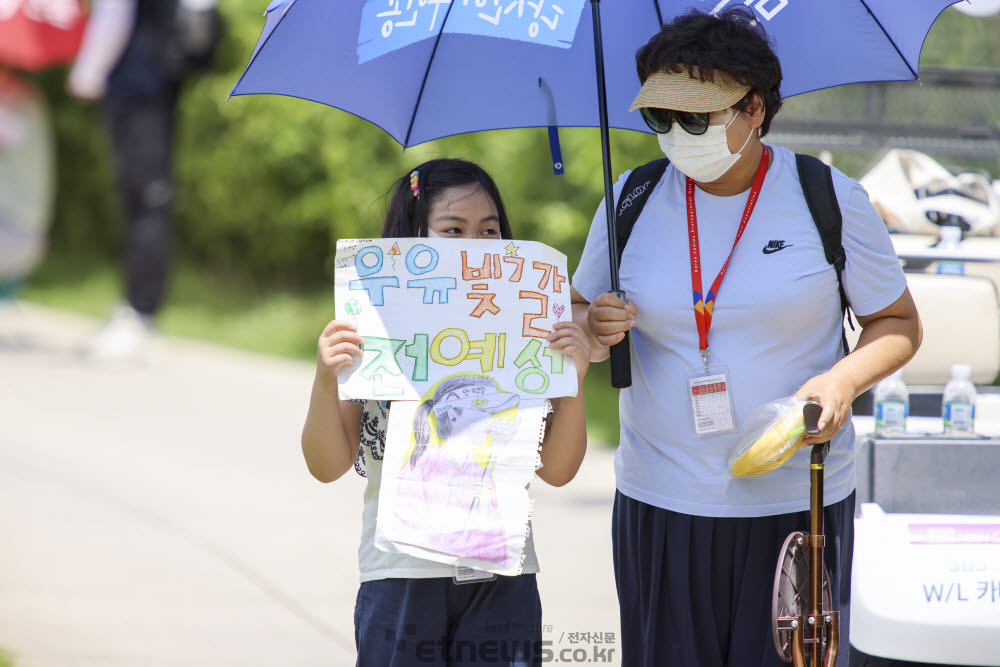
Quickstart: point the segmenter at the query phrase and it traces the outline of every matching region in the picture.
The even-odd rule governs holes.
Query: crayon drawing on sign
[[[491,376],[473,373],[458,373],[442,380],[419,402],[394,402],[390,415],[380,493],[375,542],[378,548],[451,564],[473,567],[503,574],[519,574],[522,565],[532,504],[527,487],[540,463],[538,451],[547,407],[545,400],[524,400],[517,394],[502,390]]]
[[[491,375],[500,385],[525,398],[547,398],[576,395],[577,383],[573,360],[550,348],[546,339],[570,305],[565,255],[538,242],[495,240],[411,239],[345,240],[338,241],[335,274],[336,318],[355,324],[364,341],[364,356],[339,377],[342,398],[416,401],[444,377],[461,371]]]

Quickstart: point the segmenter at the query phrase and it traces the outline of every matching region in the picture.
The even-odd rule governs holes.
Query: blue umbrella
[[[774,42],[784,75],[782,94],[788,96],[847,83],[916,79],[922,41],[940,11],[957,0],[607,0],[607,19],[601,23],[600,0],[275,0],[267,9],[264,28],[249,63],[231,94],[280,94],[316,101],[350,112],[377,125],[405,147],[459,133],[521,127],[601,127],[612,288],[618,290],[608,127],[648,131],[639,115],[627,111],[639,87],[633,55],[663,23],[690,9],[715,12],[737,5],[750,7]],[[620,343],[612,352],[613,384],[629,386],[627,347]]]

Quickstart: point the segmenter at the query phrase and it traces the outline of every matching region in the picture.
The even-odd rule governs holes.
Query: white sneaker
[[[108,320],[96,334],[85,345],[84,353],[90,358],[103,360],[120,359],[134,359],[139,358],[156,336],[156,330],[152,316],[141,314],[126,303],[115,308]]]

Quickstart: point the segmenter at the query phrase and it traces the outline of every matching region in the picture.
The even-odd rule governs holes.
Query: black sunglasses
[[[641,107],[640,112],[643,119],[651,130],[659,134],[667,133],[671,129],[673,121],[677,122],[683,130],[692,135],[703,135],[709,127],[709,113],[702,113],[678,111],[667,109],[651,107]]]

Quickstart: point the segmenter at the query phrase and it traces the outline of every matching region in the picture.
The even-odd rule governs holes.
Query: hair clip
[[[419,180],[419,173],[416,169],[411,173],[410,180],[410,187],[412,191],[415,198],[419,199],[420,195]]]

